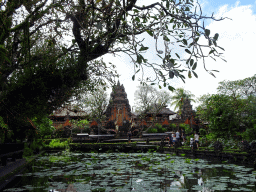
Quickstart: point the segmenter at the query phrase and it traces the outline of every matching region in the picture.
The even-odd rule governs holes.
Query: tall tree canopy
[[[51,113],[55,109],[69,99],[82,82],[88,90],[96,85],[113,76],[113,64],[110,68],[99,58],[108,53],[114,53],[122,52],[129,55],[135,66],[133,80],[137,72],[144,67],[150,67],[154,69],[157,79],[163,82],[164,86],[168,85],[167,79],[180,78],[184,81],[185,77],[181,72],[188,71],[188,77],[192,74],[197,77],[195,71],[198,59],[209,56],[220,57],[217,42],[219,34],[210,35],[210,30],[201,25],[205,19],[217,20],[212,16],[203,16],[200,5],[192,0],[164,0],[145,6],[140,6],[136,0],[125,1],[105,0],[92,0],[88,1],[82,0],[31,0],[17,1],[3,0],[0,4],[0,71],[1,75],[0,80],[1,89],[0,94],[0,115],[7,124],[14,129],[21,127],[29,119]],[[156,54],[163,60],[162,64],[156,64],[144,58],[143,55],[149,48],[143,45],[143,40],[138,35],[146,33],[156,41]],[[187,53],[187,57],[183,58],[171,49],[177,45]],[[199,37],[204,37],[207,41],[207,45],[200,44]],[[186,68],[182,68],[179,64],[186,60]],[[93,81],[93,77],[106,77],[98,81]],[[207,72],[213,75],[213,73],[205,68]],[[159,46],[159,42],[163,42],[163,46]],[[148,82],[154,80],[147,77]],[[174,88],[169,86],[170,91]]]
[[[173,100],[171,104],[171,105],[175,105],[175,106],[174,110],[179,109],[180,113],[183,105],[183,101],[186,97],[187,98],[192,101],[195,102],[195,100],[193,98],[196,96],[194,95],[189,91],[188,90],[184,90],[184,88],[177,88],[174,92],[173,96],[170,98]]]
[[[247,98],[250,96],[256,96],[256,75],[241,80],[229,81],[225,81],[219,82],[219,85],[217,89],[218,91],[218,93],[228,95],[233,97],[234,98],[240,97]]]

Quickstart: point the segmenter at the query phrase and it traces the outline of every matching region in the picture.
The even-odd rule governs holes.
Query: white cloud
[[[215,69],[220,71],[220,73],[214,73],[216,78],[213,77],[204,70],[202,62],[200,62],[196,71],[199,77],[197,80],[194,76],[192,79],[186,79],[186,85],[180,79],[180,83],[174,82],[174,88],[183,87],[187,90],[191,91],[197,97],[204,94],[211,93],[209,94],[215,93],[218,86],[218,82],[225,80],[232,80],[243,79],[247,77],[253,76],[256,70],[255,56],[256,34],[256,15],[253,15],[252,6],[241,6],[238,2],[233,6],[225,5],[219,8],[218,12],[215,14],[216,18],[221,17],[228,17],[233,20],[226,19],[223,21],[213,21],[206,27],[211,30],[211,35],[212,35],[218,32],[220,36],[217,44],[225,49],[224,55],[227,63],[218,58],[216,62],[211,59],[206,59],[206,65],[207,69]],[[107,55],[103,57],[105,61],[109,61],[117,65],[118,71],[121,74],[120,81],[125,87],[131,107],[133,106],[134,100],[134,92],[139,82],[131,80],[133,73],[133,65],[128,57],[115,57]],[[205,2],[202,10],[207,9],[207,2]],[[148,57],[152,58],[154,53],[151,52]],[[150,46],[154,47],[153,42]],[[210,15],[209,11],[206,12]],[[163,49],[160,46],[159,49]],[[214,10],[210,12],[216,11]]]
[[[215,69],[220,71],[220,73],[215,73],[216,79],[213,78],[205,72],[203,71],[202,67],[198,70],[199,78],[197,79],[188,80],[184,88],[189,90],[197,96],[209,93],[213,93],[215,92],[219,82],[225,80],[232,80],[243,79],[254,75],[256,70],[255,59],[255,51],[254,46],[256,43],[256,27],[256,15],[253,15],[252,6],[239,6],[238,1],[234,7],[224,6],[220,7],[219,11],[215,17],[228,17],[232,19],[232,20],[225,19],[224,21],[213,21],[206,27],[211,30],[211,34],[219,33],[220,35],[218,45],[224,48],[225,50],[224,54],[227,61],[227,64],[221,60],[217,60],[217,62],[207,59],[207,68],[211,69]]]

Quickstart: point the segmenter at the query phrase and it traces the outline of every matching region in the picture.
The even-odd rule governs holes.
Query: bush
[[[158,128],[158,133],[163,133],[167,132],[167,129],[162,127],[163,128]]]
[[[180,124],[179,123],[179,128],[183,128],[181,129],[185,130],[185,133],[190,133],[194,130],[187,124],[184,123]]]
[[[33,154],[33,150],[32,149],[28,147],[28,143],[26,142],[24,145],[23,157],[31,156]]]
[[[148,131],[148,133],[157,133],[159,131],[155,128],[150,128]]]
[[[214,150],[215,152],[219,152],[223,151],[223,146],[222,142],[218,141],[216,141],[213,146],[214,146]]]
[[[200,136],[205,136],[206,134],[206,130],[201,128],[199,131]]]
[[[52,148],[63,148],[68,147],[68,141],[60,142],[60,140],[58,139],[51,139],[53,140],[49,143],[49,147]]]

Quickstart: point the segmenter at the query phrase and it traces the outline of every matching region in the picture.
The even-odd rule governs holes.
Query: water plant
[[[190,159],[178,156],[172,156],[169,154],[154,153],[151,157],[149,153],[81,153],[68,152],[64,153],[47,153],[40,157],[38,157],[33,165],[33,169],[29,168],[27,173],[17,176],[23,178],[17,185],[10,189],[4,191],[39,191],[49,191],[55,189],[55,191],[61,191],[65,190],[72,185],[77,191],[95,191],[99,190],[112,191],[131,191],[131,189],[138,191],[166,191],[178,191],[203,190],[208,191],[212,190],[217,191],[230,191],[234,189],[241,191],[255,191],[255,177],[256,173],[252,172],[252,168],[231,164],[216,164],[212,162],[200,159]]]

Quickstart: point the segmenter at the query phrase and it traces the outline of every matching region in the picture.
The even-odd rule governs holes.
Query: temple
[[[145,128],[151,126],[156,123],[160,124],[164,127],[169,127],[170,124],[173,123],[177,126],[182,123],[189,124],[194,130],[198,130],[198,125],[200,124],[197,119],[195,119],[196,114],[194,110],[192,110],[192,106],[189,99],[185,98],[183,101],[183,105],[180,115],[170,110],[167,106],[163,106],[160,110],[158,106],[152,106],[151,110],[147,111],[142,120],[139,113],[131,112],[131,109],[124,86],[120,84],[119,79],[115,86],[114,86],[110,95],[110,100],[106,110],[104,114],[105,114],[106,119],[102,122],[102,126],[98,126],[98,122],[94,120],[90,120],[90,126],[91,130],[90,134],[97,134],[100,128],[100,133],[119,133],[119,136],[126,135],[129,130],[135,131],[139,132],[142,128]],[[60,127],[66,127],[71,126],[70,119],[85,119],[87,114],[81,111],[77,111],[71,110],[70,106],[61,110],[53,112],[55,113],[50,117],[53,121],[53,125],[55,128]],[[159,112],[155,114],[157,110]],[[155,120],[152,118],[155,117]]]
[[[107,125],[108,128],[114,128],[120,130],[127,128],[128,128],[129,124],[131,120],[131,108],[123,85],[124,84],[120,85],[119,79],[118,82],[116,86],[114,86],[110,96],[110,99],[109,104],[105,113],[106,117]]]

